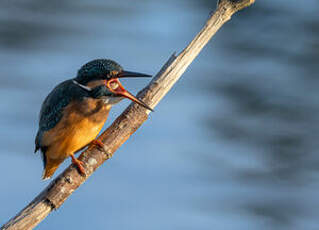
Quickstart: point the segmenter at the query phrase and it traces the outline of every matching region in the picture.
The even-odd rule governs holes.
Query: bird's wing
[[[62,117],[63,113],[63,109],[69,104],[72,99],[79,99],[82,97],[88,96],[88,92],[84,89],[81,88],[74,84],[72,80],[68,80],[61,83],[53,89],[49,95],[47,96],[42,105],[39,118],[39,129],[35,141],[35,152],[40,149],[46,147],[41,144],[41,140],[44,132],[49,130],[55,127]]]

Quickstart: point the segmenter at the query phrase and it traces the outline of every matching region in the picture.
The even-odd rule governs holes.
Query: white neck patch
[[[82,88],[88,91],[89,91],[93,90],[91,88],[81,84],[74,80],[73,79],[73,83]]]

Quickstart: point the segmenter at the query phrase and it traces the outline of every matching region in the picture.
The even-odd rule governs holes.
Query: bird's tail
[[[46,157],[46,160],[42,177],[43,181],[44,180],[50,179],[54,173],[57,169],[59,165],[63,162],[64,159],[52,159],[48,158],[45,156],[43,157]]]

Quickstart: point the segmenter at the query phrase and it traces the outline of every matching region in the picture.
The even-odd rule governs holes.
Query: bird
[[[77,168],[81,174],[85,174],[83,163],[73,155],[91,144],[93,144],[103,147],[103,144],[97,137],[107,119],[111,107],[121,101],[122,99],[127,98],[149,110],[154,111],[149,106],[126,90],[120,82],[118,78],[141,77],[153,77],[150,75],[129,71],[125,71],[119,64],[112,60],[108,59],[95,59],[85,64],[79,69],[75,78],[64,81],[56,86],[48,95],[42,104],[39,116],[39,125],[35,140],[35,153],[40,150],[42,156],[44,168],[42,178],[43,180],[50,179],[59,166],[66,158],[71,157],[73,163]]]

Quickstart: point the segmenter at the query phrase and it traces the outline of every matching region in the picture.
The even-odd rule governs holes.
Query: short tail
[[[43,181],[44,180],[50,179],[57,169],[59,165],[63,162],[64,159],[51,159],[46,157],[45,155],[43,156],[47,158],[46,159],[46,160],[42,177]]]

